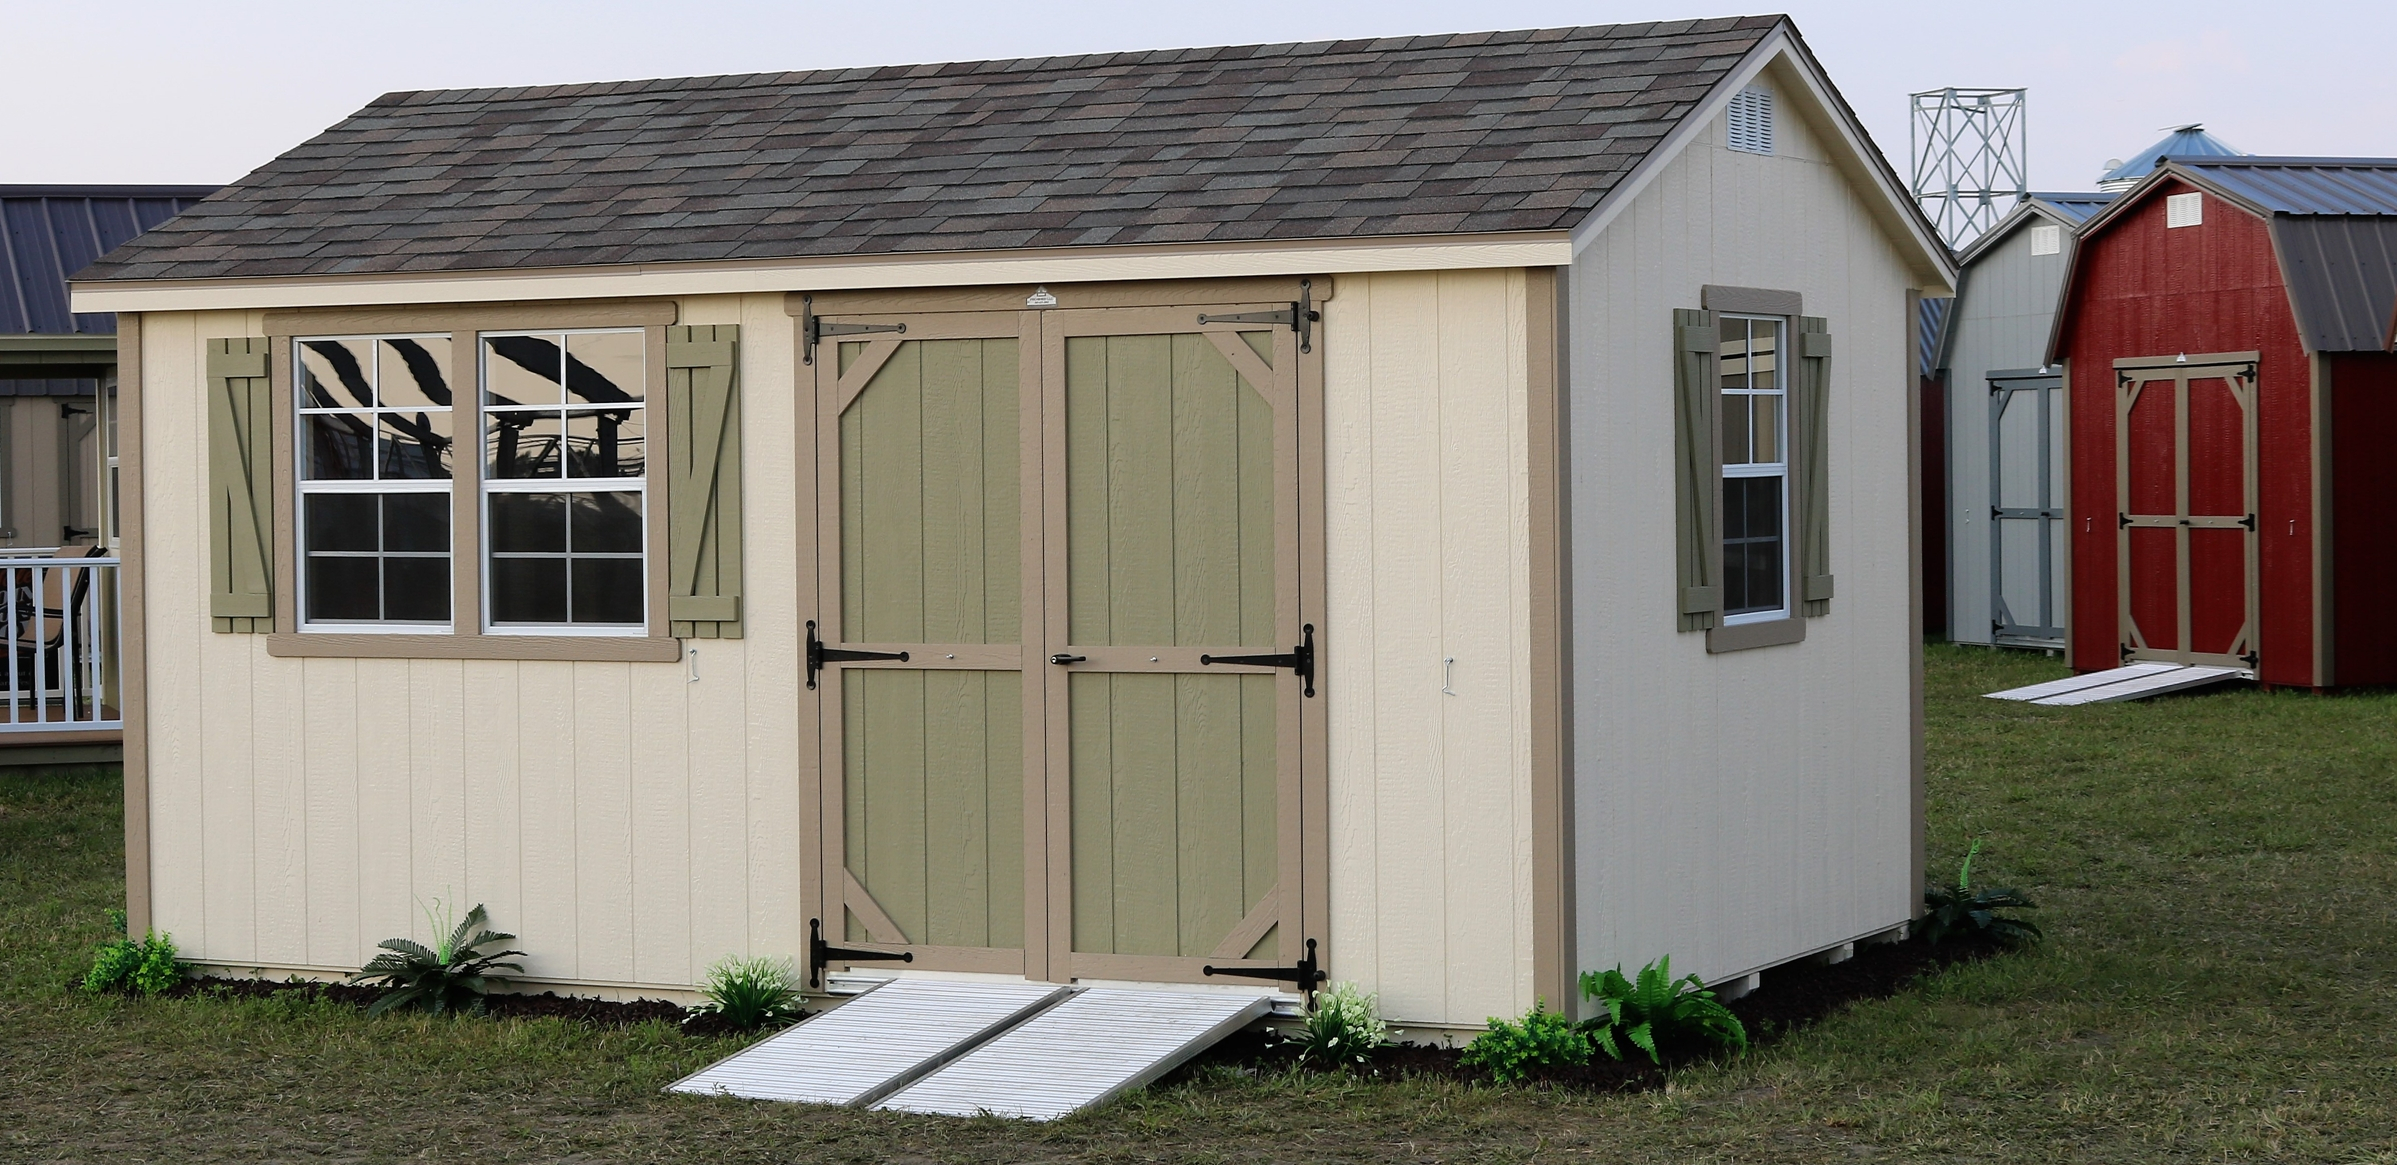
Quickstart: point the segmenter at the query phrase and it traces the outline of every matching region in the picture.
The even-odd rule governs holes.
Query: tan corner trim
[[[669,325],[677,322],[679,307],[673,299],[607,301],[581,300],[395,305],[368,309],[349,307],[273,310],[264,314],[264,332],[275,336],[383,333],[428,330],[463,332],[512,329]]]
[[[121,568],[119,574],[120,699],[123,723],[123,821],[127,886],[125,903],[129,933],[146,933],[154,925],[150,853],[150,800],[147,737],[146,636],[143,457],[143,317],[126,313],[117,319],[118,380],[117,417],[119,460],[118,502]]]
[[[1909,289],[1904,298],[1903,347],[1899,354],[1905,390],[1907,449],[1906,465],[1907,607],[1906,625],[1909,647],[1908,731],[1909,735],[1909,903],[1916,902],[1927,873],[1927,753],[1923,625],[1922,464],[1922,423],[1917,356],[1920,350],[1921,292]]]
[[[2070,360],[2054,363],[2059,379],[2057,412],[2064,427],[2065,447],[2061,470],[2061,507],[2064,516],[2063,537],[2057,552],[2063,581],[2063,592],[2058,599],[2055,613],[2063,640],[2063,660],[2071,667],[2074,639],[2074,565],[2075,527],[2071,519],[2076,516],[2073,499],[2074,475],[2072,449],[2072,427],[2074,392]]]
[[[2313,684],[2318,687],[2329,687],[2336,683],[2335,619],[2332,605],[2336,599],[2332,536],[2335,529],[2335,493],[2332,480],[2332,439],[2334,374],[2329,356],[2318,352],[2310,354],[2312,425],[2311,523],[2313,587]]]
[[[78,312],[306,308],[330,302],[356,306],[775,293],[814,288],[911,288],[1309,275],[1331,272],[1462,270],[1552,265],[1569,261],[1573,245],[1563,230],[1465,235],[1126,246],[839,257],[832,259],[735,261],[418,274],[278,277],[82,284],[71,291]]]
[[[674,663],[681,659],[682,648],[679,639],[652,637],[362,634],[279,633],[268,636],[268,654],[277,657],[540,660]]]
[[[1332,298],[1335,282],[1328,274],[1309,277],[1249,277],[1129,282],[1069,282],[927,289],[880,289],[791,292],[785,295],[785,310],[788,315],[911,314],[934,312],[1022,312],[1029,308],[1058,309],[1175,306],[1222,303],[1272,303],[1298,300],[1303,282],[1308,296],[1318,304]],[[1054,303],[1034,304],[1027,301],[1045,290]]]
[[[1711,285],[1703,285],[1701,291],[1701,306],[1706,310],[1739,314],[1776,315],[1794,317],[1802,315],[1802,295],[1797,291]]]
[[[1805,639],[1807,620],[1795,614],[1794,610],[1788,618],[1775,620],[1718,626],[1708,629],[1706,647],[1710,655],[1799,643]]]
[[[1564,490],[1564,426],[1563,373],[1566,331],[1564,268],[1534,268],[1526,271],[1527,458],[1529,473],[1529,615],[1533,913],[1533,982],[1535,995],[1569,1015],[1575,1014],[1572,900],[1568,616],[1566,504]]]

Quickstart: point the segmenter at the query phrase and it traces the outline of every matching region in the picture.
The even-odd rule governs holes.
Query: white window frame
[[[415,411],[380,408],[380,340],[438,338],[455,344],[455,333],[427,331],[402,332],[292,336],[289,341],[290,387],[294,421],[289,440],[293,459],[294,505],[291,554],[295,569],[296,622],[299,632],[321,634],[453,634],[457,613],[456,572],[455,483],[460,472],[457,386],[452,385],[451,477],[440,479],[311,479],[309,475],[309,416]],[[439,621],[310,621],[309,616],[308,496],[338,493],[382,495],[392,493],[439,493],[449,504],[450,547],[444,558],[451,618]],[[323,341],[365,341],[376,354],[377,366],[373,372],[377,408],[309,408],[305,396],[306,373],[302,352],[306,343]],[[370,459],[380,473],[380,458],[370,451]]]
[[[1790,458],[1790,341],[1794,332],[1793,319],[1785,316],[1721,312],[1717,320],[1737,319],[1771,323],[1776,327],[1773,368],[1774,388],[1759,391],[1753,387],[1755,372],[1752,357],[1748,363],[1749,388],[1738,389],[1723,388],[1719,374],[1714,389],[1718,396],[1735,395],[1750,397],[1761,395],[1777,397],[1775,447],[1781,460],[1771,463],[1720,464],[1721,480],[1773,478],[1780,482],[1779,556],[1781,579],[1779,608],[1730,614],[1728,554],[1723,565],[1723,627],[1792,619],[1793,545]],[[1727,515],[1717,540],[1728,548]],[[1720,449],[1721,437],[1718,431],[1716,448]]]
[[[652,402],[647,389],[648,362],[658,357],[649,348],[644,327],[585,327],[581,328],[533,328],[480,331],[474,334],[476,369],[474,427],[479,543],[477,549],[482,635],[602,638],[648,638],[652,598],[648,581],[652,553],[649,476],[652,459],[649,439],[653,429],[648,408]],[[639,477],[573,478],[562,476],[571,459],[560,449],[560,478],[492,478],[488,472],[489,396],[488,392],[490,352],[485,340],[493,337],[526,336],[558,339],[563,352],[568,336],[621,333],[639,338],[643,362],[642,399],[630,407],[642,410],[643,472]],[[499,493],[563,494],[630,491],[639,497],[641,538],[639,565],[641,608],[637,623],[602,624],[499,622],[494,617],[490,498]],[[562,417],[571,410],[592,411],[564,398],[555,411]],[[547,410],[508,407],[501,412],[527,412]],[[626,557],[622,555],[591,555],[583,557]],[[572,559],[571,544],[563,556]]]

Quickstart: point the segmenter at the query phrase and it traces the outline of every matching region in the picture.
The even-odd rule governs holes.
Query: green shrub
[[[1300,1063],[1324,1066],[1366,1062],[1373,1051],[1388,1044],[1388,1026],[1380,1015],[1376,996],[1361,991],[1354,983],[1341,983],[1316,994],[1313,1005],[1300,1028],[1283,1042],[1298,1046]]]
[[[688,1020],[709,1015],[746,1032],[799,1017],[802,997],[795,968],[788,959],[727,957],[710,968],[703,992],[707,1000],[690,1009]]]
[[[368,1008],[370,1018],[398,1007],[419,1006],[437,1015],[462,1010],[481,1015],[490,987],[508,978],[494,973],[499,968],[522,972],[521,964],[497,960],[525,953],[512,949],[485,953],[484,947],[513,941],[514,935],[488,931],[486,909],[480,903],[432,949],[405,938],[384,940],[377,945],[386,951],[349,978],[351,983],[379,981],[391,988]],[[439,934],[447,912],[437,921],[432,906],[424,910],[435,934]]]
[[[1508,1084],[1528,1078],[1531,1068],[1587,1064],[1591,1055],[1591,1041],[1573,1021],[1559,1013],[1547,1012],[1541,1000],[1516,1023],[1494,1017],[1487,1019],[1488,1030],[1474,1039],[1461,1056],[1462,1063],[1487,1070],[1495,1081]]]
[[[2000,910],[2037,908],[2015,888],[1974,889],[1971,884],[1972,867],[1983,843],[1975,838],[1962,862],[1954,888],[1932,885],[1925,892],[1926,915],[1921,926],[1925,942],[1935,945],[1954,935],[1963,934],[2007,944],[2024,944],[2040,940],[2044,935],[2035,923],[1998,914]]]
[[[1602,1002],[1606,1013],[1583,1024],[1593,1045],[1617,1059],[1623,1058],[1619,1038],[1646,1052],[1654,1063],[1662,1064],[1662,1049],[1733,1047],[1744,1050],[1749,1042],[1743,1025],[1694,974],[1675,982],[1669,975],[1669,956],[1642,968],[1635,979],[1627,979],[1618,968],[1603,972],[1583,972],[1580,983],[1585,997]]]
[[[110,910],[110,917],[121,935],[98,948],[81,984],[83,990],[94,993],[119,992],[153,995],[168,991],[185,979],[186,967],[176,959],[177,950],[171,936],[152,933],[137,941],[123,934],[127,924],[123,910]]]

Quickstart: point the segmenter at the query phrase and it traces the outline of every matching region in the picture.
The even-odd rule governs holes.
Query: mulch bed
[[[1829,1016],[1853,1002],[1892,997],[1918,977],[1955,964],[1984,958],[2004,948],[1965,939],[1934,947],[1919,941],[1858,946],[1854,957],[1839,964],[1792,965],[1767,971],[1760,989],[1728,1004],[1756,1045],[1764,1045]],[[682,1006],[661,1000],[607,1001],[547,993],[497,993],[487,996],[487,1015],[500,1018],[552,1017],[598,1026],[628,1026],[656,1019],[695,1035],[740,1034],[712,1016],[692,1017]],[[1635,1092],[1663,1087],[1670,1067],[1701,1057],[1669,1055],[1663,1068],[1630,1051],[1622,1061],[1601,1057],[1586,1065],[1562,1065],[1534,1069],[1529,1082],[1533,1087],[1580,1092]],[[1402,1044],[1386,1047],[1349,1071],[1371,1078],[1428,1077],[1487,1084],[1487,1072],[1461,1063],[1461,1048]],[[170,994],[259,999],[293,992],[364,1008],[381,995],[380,987],[321,982],[214,979],[191,980]],[[1297,1065],[1296,1051],[1271,1032],[1252,1030],[1229,1037],[1167,1078],[1176,1079],[1208,1065],[1226,1065],[1245,1072],[1283,1071]]]
[[[1852,1002],[1893,997],[1917,978],[1952,965],[1987,957],[2005,948],[1963,938],[1937,947],[1918,941],[1859,946],[1853,958],[1837,964],[1792,965],[1767,971],[1759,989],[1727,1005],[1747,1029],[1752,1045],[1763,1046],[1836,1013]],[[1533,1069],[1528,1082],[1532,1087],[1579,1092],[1634,1092],[1662,1088],[1671,1068],[1705,1056],[1668,1053],[1663,1067],[1628,1048],[1620,1062],[1601,1055],[1587,1065],[1560,1065]],[[1403,1044],[1381,1048],[1365,1063],[1349,1070],[1371,1078],[1426,1077],[1490,1084],[1488,1072],[1462,1063],[1462,1048]],[[1297,1064],[1297,1052],[1270,1032],[1248,1031],[1226,1040],[1175,1073],[1179,1076],[1211,1063],[1251,1072],[1287,1070]]]

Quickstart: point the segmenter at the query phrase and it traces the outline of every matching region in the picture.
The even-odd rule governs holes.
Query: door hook
[[[1443,675],[1441,689],[1442,694],[1453,696],[1458,694],[1452,688],[1451,677],[1454,663],[1456,662],[1454,657],[1446,657],[1443,661]]]
[[[700,679],[698,666],[699,648],[695,645],[688,648],[688,655],[689,671],[686,683],[697,683]]]

